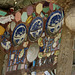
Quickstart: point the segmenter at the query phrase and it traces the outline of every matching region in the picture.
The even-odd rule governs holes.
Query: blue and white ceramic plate
[[[48,18],[46,24],[46,31],[48,35],[53,35],[57,33],[60,29],[62,25],[62,13],[60,11],[56,11],[52,13],[51,14]]]
[[[12,37],[12,41],[14,46],[20,45],[24,40],[26,35],[26,26],[23,24],[19,24],[14,30]]]
[[[43,21],[41,17],[36,17],[32,22],[30,25],[28,33],[29,37],[30,40],[33,41],[37,40],[40,36],[43,30]]]
[[[11,47],[11,42],[9,41],[6,40],[8,39],[3,39],[2,43],[1,41],[1,46],[8,51]]]

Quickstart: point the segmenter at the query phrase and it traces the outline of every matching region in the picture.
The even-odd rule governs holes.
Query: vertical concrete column
[[[55,75],[71,75],[72,67],[72,65],[73,61],[72,63],[73,59],[73,53],[72,44],[71,33],[69,29],[65,26],[63,26],[62,37],[61,36],[62,41],[61,39],[60,53],[58,57],[57,71],[57,74]]]

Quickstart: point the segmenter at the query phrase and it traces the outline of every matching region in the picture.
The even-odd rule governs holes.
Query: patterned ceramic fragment
[[[10,33],[6,31],[4,34],[5,38],[9,39],[10,37]]]
[[[36,11],[39,15],[40,13],[43,9],[43,5],[44,4],[40,3],[36,6]]]
[[[47,13],[49,11],[49,7],[45,7],[44,9],[43,7],[43,12]]]
[[[15,21],[11,22],[11,31],[13,31],[15,27],[16,23],[14,22]]]
[[[21,64],[19,64],[18,67],[18,69],[21,69]]]
[[[54,66],[57,62],[57,58],[59,57],[55,57],[54,60],[53,64]]]
[[[33,14],[32,12],[33,17],[36,17],[35,11]]]
[[[15,18],[16,22],[20,21],[21,19],[21,14],[22,13],[18,12],[15,14]]]
[[[11,59],[14,59],[14,56],[16,55],[12,54],[11,57]]]
[[[44,18],[44,14],[41,12],[40,16],[43,18]]]
[[[19,24],[14,30],[12,37],[13,46],[14,44],[15,46],[19,45],[24,41],[26,34],[26,26],[23,24]]]
[[[43,47],[43,38],[40,37],[38,40],[38,45],[41,47]]]
[[[9,50],[11,47],[11,42],[6,40],[5,38],[1,43],[1,44],[4,49]]]
[[[4,16],[8,13],[0,10],[0,15],[2,16]]]
[[[34,44],[31,44],[27,52],[27,60],[30,62],[32,62],[37,58],[39,50],[39,47],[37,43],[32,43]]]
[[[38,58],[41,59],[43,56],[42,52],[39,52],[38,54]]]
[[[59,55],[59,50],[58,50],[56,51],[55,51],[54,55]]]
[[[56,41],[53,45],[53,47],[54,49],[57,45]]]
[[[47,20],[46,25],[46,31],[48,35],[54,35],[61,29],[62,23],[61,24],[62,15],[60,11],[56,11],[52,13],[51,14]]]
[[[41,36],[41,37],[45,37],[45,32],[43,32]]]
[[[50,57],[51,53],[47,53],[47,57]]]
[[[32,6],[28,6],[27,9],[27,14],[30,15],[33,13],[33,7]]]
[[[13,68],[13,70],[16,70],[17,69],[17,65],[14,65]]]
[[[59,33],[58,36],[59,40],[61,37],[61,33]]]
[[[4,26],[3,28],[0,24],[0,35],[3,35],[5,31]]]
[[[58,5],[54,4],[53,5],[53,10],[57,9],[57,11],[60,7]]]
[[[4,17],[0,17],[0,23],[3,24],[10,22],[14,19],[14,16],[12,14]]]
[[[46,19],[48,16],[48,14],[45,14]]]
[[[26,22],[26,21],[28,17],[27,12],[23,12],[21,18],[22,22]]]
[[[54,41],[57,42],[57,40],[60,38],[56,37],[55,37]]]
[[[21,64],[21,69],[24,69],[24,64]]]
[[[19,58],[22,58],[24,54],[24,50],[23,48],[19,54]]]
[[[29,42],[28,41],[23,43],[23,47],[27,47]]]
[[[47,71],[45,71],[44,73],[45,75],[49,75],[51,74]]]
[[[30,23],[32,20],[32,16],[29,16],[26,21],[26,25]]]
[[[43,28],[43,21],[41,17],[36,17],[32,22],[30,25],[28,33],[29,37],[30,40],[33,41],[37,40],[40,36],[42,34]]]

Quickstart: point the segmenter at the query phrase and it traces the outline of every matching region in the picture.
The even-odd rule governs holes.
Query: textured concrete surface
[[[67,28],[65,27],[67,26],[63,26],[62,38],[60,39],[62,39],[61,42],[60,55],[59,53],[58,60],[57,71],[57,75],[71,75],[72,67],[73,55],[72,44],[71,33],[69,29]]]

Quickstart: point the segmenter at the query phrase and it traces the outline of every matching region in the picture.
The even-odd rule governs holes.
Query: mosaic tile
[[[8,12],[2,11],[0,9],[0,14],[1,16],[5,16],[7,13]]]
[[[11,23],[11,31],[13,31],[16,25],[16,24],[13,20]]]
[[[5,38],[9,39],[10,37],[10,33],[6,31],[4,34]]]
[[[34,59],[33,63],[33,67],[35,67],[35,65],[36,61]]]
[[[16,54],[11,54],[11,59],[14,59],[15,55]]]
[[[16,70],[17,69],[17,65],[14,65],[13,68],[13,70]]]
[[[40,37],[38,40],[38,45],[41,47],[43,47],[43,38]]]
[[[27,9],[27,14],[30,15],[33,13],[33,7],[32,6],[28,6]]]
[[[21,19],[21,14],[22,13],[18,12],[15,14],[15,18],[16,22],[20,21]]]
[[[10,22],[7,27],[8,31],[10,30],[11,26]]]
[[[23,47],[27,47],[29,43],[28,41],[23,43]]]
[[[50,2],[49,7],[52,12],[53,10],[53,3]]]
[[[27,65],[25,63],[25,69],[27,69]]]
[[[0,25],[0,35],[3,35],[5,31],[5,28]]]
[[[20,52],[18,57],[21,58],[23,57],[24,53],[24,49],[22,49],[21,52]]]
[[[54,48],[58,45],[56,44],[58,43],[54,42],[53,47]]]
[[[26,21],[28,17],[27,12],[23,12],[21,18],[22,22],[26,22]]]
[[[21,64],[21,69],[24,69],[24,64]]]
[[[44,9],[43,7],[43,12],[47,13],[49,11],[49,7],[45,7]]]
[[[32,16],[29,16],[26,21],[26,25],[28,25],[32,20],[33,19]]]
[[[39,15],[40,13],[43,9],[43,5],[44,4],[40,3],[36,6],[36,11]],[[40,9],[39,10],[39,8],[40,8]]]
[[[1,17],[0,18],[0,23],[3,24],[10,22],[13,20],[14,20],[14,14],[13,16],[12,14],[7,16]]]
[[[9,41],[6,40],[8,39],[4,39],[1,43],[1,46],[8,51],[11,47],[11,42]]]
[[[32,13],[33,17],[37,17],[36,16],[35,12]]]
[[[18,69],[21,69],[21,64],[19,64],[18,67]]]

